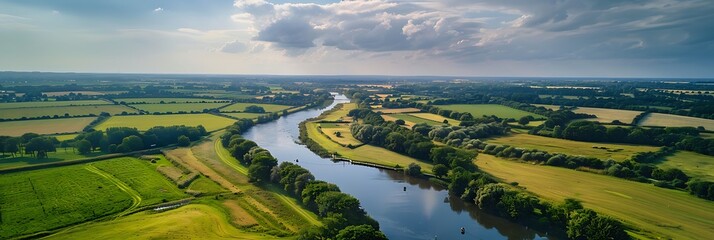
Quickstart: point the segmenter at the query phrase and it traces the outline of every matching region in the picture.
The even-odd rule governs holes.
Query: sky
[[[341,1],[319,0],[64,0],[1,0],[0,5],[0,71],[114,72],[133,73],[279,74],[292,75],[395,75],[585,77],[661,77],[714,78],[714,1],[710,0],[399,0],[349,0]]]

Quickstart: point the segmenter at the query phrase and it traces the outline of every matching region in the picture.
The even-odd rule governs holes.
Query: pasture
[[[480,169],[500,179],[504,182],[518,182],[519,186],[539,196],[552,201],[560,202],[567,198],[574,198],[582,201],[583,205],[598,212],[623,220],[625,224],[641,229],[638,233],[648,235],[653,238],[692,239],[708,239],[712,234],[714,223],[714,202],[697,198],[683,191],[661,188],[648,184],[625,180],[609,176],[577,171],[569,169],[503,160],[490,155],[480,154],[475,162]]]
[[[676,168],[681,170],[691,177],[698,179],[709,181],[714,181],[714,157],[693,152],[687,151],[678,151],[674,154],[666,157],[657,165],[660,167],[665,169],[672,168]]]
[[[81,94],[87,96],[96,96],[103,95],[106,93],[94,91],[60,91],[58,92],[43,92],[43,94],[49,96],[47,97],[52,97],[63,96],[68,95],[72,93],[77,94]]]
[[[434,126],[439,126],[443,124],[443,122],[439,122],[421,118],[407,114],[390,114],[389,116],[409,122],[411,122],[415,124],[423,123]]]
[[[20,108],[4,109],[0,112],[0,118],[5,119],[20,119],[24,117],[29,118],[34,118],[48,116],[46,117],[63,116],[84,116],[93,114],[98,115],[104,112],[114,115],[120,114],[124,112],[129,113],[134,113],[138,111],[121,105],[87,105],[85,106],[69,106],[47,107]]]
[[[415,108],[373,108],[375,109],[371,109],[375,112],[381,112],[384,114],[388,114],[407,113],[419,112],[422,110]]]
[[[233,104],[221,109],[221,112],[242,112],[244,111],[246,107],[253,105],[259,106],[264,108],[265,112],[278,112],[291,108],[292,106],[273,104],[269,104],[249,103],[235,103]]]
[[[16,155],[16,157],[11,157],[9,153],[0,158],[0,169],[14,168],[34,165],[68,161],[98,156],[104,154],[100,152],[94,152],[83,155],[78,153],[72,148],[63,149],[58,147],[55,152],[51,152],[47,153],[48,157],[39,159],[26,154],[24,155]]]
[[[25,133],[49,134],[70,133],[79,132],[97,118],[93,117],[82,117],[80,118],[45,119],[37,120],[10,121],[0,122],[0,136],[20,136]]]
[[[260,115],[261,116],[266,114],[254,113],[221,113],[221,114],[237,118],[238,118],[257,119]]]
[[[105,130],[112,127],[130,127],[139,129],[140,131],[144,131],[156,126],[170,126],[179,125],[194,126],[203,125],[207,131],[214,131],[228,126],[234,123],[235,120],[208,114],[172,114],[170,115],[143,115],[121,116],[113,116],[95,127],[96,130]]]
[[[419,118],[433,121],[441,123],[445,120],[447,120],[450,125],[454,125],[456,126],[460,125],[461,121],[454,119],[444,117],[440,115],[429,113],[410,113],[409,115]]]
[[[478,118],[484,116],[484,115],[489,116],[494,115],[501,118],[511,118],[518,119],[525,116],[532,116],[537,119],[542,119],[546,117],[537,114],[524,111],[497,104],[454,104],[452,105],[436,105],[439,109],[450,110],[460,112],[466,112],[471,113],[473,117]]]
[[[156,113],[154,112],[163,113],[177,113],[181,111],[186,112],[201,112],[205,109],[206,110],[215,109],[226,105],[229,103],[173,103],[171,104],[143,104],[129,105],[135,108],[151,113]]]
[[[112,99],[117,102],[124,102],[127,104],[151,104],[172,103],[209,103],[226,102],[227,105],[228,100],[222,99],[218,99],[196,98],[117,98],[119,99]]]
[[[350,131],[350,127],[348,123],[339,124],[325,123],[319,123],[318,125],[320,129],[325,135],[329,136],[331,140],[339,144],[346,146],[348,145],[357,146],[362,144],[361,142],[353,137]],[[338,132],[340,133],[340,138],[335,134]]]
[[[71,106],[76,106],[99,105],[108,105],[113,104],[107,101],[101,100],[79,100],[75,101],[52,101],[30,102],[18,102],[4,103],[0,103],[0,109],[23,108],[50,107]]]
[[[654,126],[677,127],[683,127],[687,126],[692,127],[697,127],[701,126],[710,131],[714,130],[714,120],[710,119],[699,118],[693,117],[683,116],[668,114],[655,113],[651,113],[646,116],[643,119],[639,124],[641,126]]]
[[[642,113],[641,111],[621,110],[617,109],[597,108],[583,107],[579,107],[572,111],[576,113],[581,113],[592,114],[598,117],[593,119],[587,119],[603,123],[610,123],[616,120],[625,123],[630,124],[636,116]]]
[[[322,120],[327,121],[352,121],[352,117],[347,117],[347,114],[352,110],[357,108],[357,104],[355,103],[344,103],[335,107],[335,108],[339,108],[338,110],[330,111],[328,115],[321,116]]]
[[[507,136],[484,139],[489,144],[507,145],[527,149],[534,149],[543,150],[552,153],[561,153],[571,155],[578,155],[594,157],[604,160],[611,159],[618,161],[623,161],[627,159],[636,152],[643,152],[656,151],[660,148],[656,147],[639,145],[623,144],[598,143],[574,141],[570,140],[546,137],[521,133],[513,133]],[[594,146],[607,148],[608,149],[593,148]]]

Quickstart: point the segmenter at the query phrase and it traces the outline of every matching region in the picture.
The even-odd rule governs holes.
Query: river
[[[357,197],[369,215],[379,222],[381,230],[391,239],[541,239],[547,239],[544,234],[531,230],[524,226],[486,213],[456,197],[450,197],[445,189],[440,188],[423,179],[409,178],[398,172],[351,164],[344,162],[335,163],[328,159],[322,158],[312,152],[303,145],[298,144],[299,132],[298,124],[307,119],[316,117],[340,103],[350,102],[344,95],[336,95],[334,103],[325,108],[305,110],[282,117],[272,122],[258,125],[243,134],[245,138],[254,141],[260,146],[268,150],[281,162],[299,160],[298,164],[311,171],[316,178],[338,185],[342,191]],[[461,226],[467,230],[463,236],[460,231]]]

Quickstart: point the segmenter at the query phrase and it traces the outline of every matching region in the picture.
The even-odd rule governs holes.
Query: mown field
[[[93,117],[83,117],[79,118],[48,119],[36,120],[10,121],[0,122],[0,136],[20,136],[25,133],[49,134],[70,133],[79,132],[97,118]]]
[[[683,191],[660,188],[650,184],[641,183],[612,177],[562,168],[529,164],[504,160],[485,154],[480,154],[475,162],[480,169],[506,182],[518,182],[519,186],[546,199],[556,201],[562,201],[566,198],[574,198],[582,201],[584,206],[613,217],[623,220],[627,225],[634,226],[643,230],[640,234],[645,234],[654,237],[678,239],[709,239],[714,233],[714,203],[706,200],[697,198]]]
[[[348,121],[346,122],[352,121],[352,117],[347,117],[347,114],[352,110],[357,108],[357,104],[355,103],[344,103],[339,106],[336,107],[341,107],[337,110],[333,111],[328,114],[321,117],[323,121]]]
[[[221,109],[221,112],[242,112],[244,111],[246,107],[253,105],[263,107],[266,112],[279,112],[286,109],[293,107],[285,105],[269,104],[247,103],[235,103],[231,105]]]
[[[265,114],[255,113],[223,113],[221,114],[227,115],[233,117],[239,118],[256,119],[260,116],[264,115]]]
[[[160,104],[161,102],[166,103],[207,103],[224,102],[229,100],[222,99],[218,99],[196,98],[117,98],[119,99],[112,99],[117,102],[124,102],[127,104]]]
[[[714,130],[714,120],[693,117],[683,116],[668,114],[654,113],[650,113],[638,124],[641,126],[654,126],[677,127],[682,127],[686,126],[695,127],[701,126],[708,130]]]
[[[618,161],[622,161],[627,159],[635,153],[640,152],[656,151],[660,148],[650,146],[623,144],[595,143],[587,142],[582,142],[563,139],[545,137],[523,133],[513,133],[506,136],[486,139],[486,142],[491,144],[508,145],[521,148],[543,150],[552,153],[561,153],[571,155],[579,155],[595,157],[603,160],[612,159]],[[592,148],[595,146],[608,148],[606,149],[600,149]]]
[[[49,96],[47,97],[52,97],[63,96],[68,95],[72,93],[77,94],[81,94],[87,96],[96,96],[103,95],[107,94],[105,92],[89,91],[60,91],[58,92],[43,92],[42,94]]]
[[[598,117],[593,119],[587,119],[603,123],[610,123],[615,120],[625,123],[630,124],[636,116],[642,113],[641,111],[621,110],[617,109],[595,108],[583,107],[579,107],[572,111],[576,113],[581,113],[592,114]]]
[[[438,122],[422,118],[421,118],[407,114],[390,114],[389,116],[409,122],[416,124],[423,123],[434,126],[438,126],[443,124],[442,122]]]
[[[175,103],[173,104],[141,104],[129,105],[131,106],[144,111],[151,113],[159,112],[160,113],[166,113],[170,112],[172,113],[176,113],[180,111],[191,112],[197,111],[200,112],[206,109],[215,109],[230,103]]]
[[[120,105],[89,105],[85,106],[69,106],[47,107],[2,109],[0,113],[0,118],[7,119],[20,119],[23,117],[31,118],[47,116],[52,117],[56,115],[59,116],[64,116],[65,114],[69,114],[69,116],[83,116],[92,114],[97,115],[101,114],[103,111],[113,115],[120,114],[124,112],[131,113],[137,112],[136,110]]]
[[[677,151],[675,154],[665,157],[663,161],[658,164],[659,167],[667,169],[668,168],[676,168],[681,170],[691,177],[698,179],[710,181],[714,181],[714,157],[693,152],[687,151]]]
[[[207,131],[214,131],[228,126],[234,123],[235,120],[208,114],[173,114],[171,115],[144,115],[122,116],[113,116],[95,127],[98,130],[105,130],[111,127],[132,127],[144,131],[155,126],[166,126],[181,125],[192,126],[203,125]]]
[[[450,125],[454,125],[456,126],[460,125],[461,121],[454,119],[444,117],[440,115],[429,113],[410,113],[409,115],[419,118],[434,121],[439,123],[443,123],[444,120],[447,120]]]
[[[324,134],[330,137],[333,141],[343,145],[349,145],[356,146],[362,144],[361,142],[353,137],[350,131],[350,127],[348,123],[339,124],[327,123],[319,123],[318,125]],[[335,133],[340,132],[340,137],[337,137]]]
[[[113,103],[102,100],[79,100],[75,101],[54,101],[32,102],[24,102],[4,103],[0,103],[0,109],[21,108],[47,107],[72,106],[100,105],[108,105]]]
[[[381,108],[377,108],[371,109],[375,112],[381,112],[384,114],[388,114],[407,113],[419,112],[422,110],[415,108],[383,108],[379,107]]]
[[[438,105],[437,107],[441,109],[450,110],[460,112],[468,112],[472,114],[475,118],[481,117],[485,115],[488,116],[494,115],[503,118],[511,118],[518,119],[525,116],[532,116],[538,119],[540,118],[544,118],[546,117],[537,114],[524,111],[516,109],[501,105],[493,104],[454,104],[452,105]]]

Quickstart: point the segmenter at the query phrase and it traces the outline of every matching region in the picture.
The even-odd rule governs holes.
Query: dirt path
[[[112,175],[101,170],[90,164],[86,164],[84,168],[89,171],[93,173],[97,174],[113,183],[115,185],[121,190],[130,195],[132,199],[132,205],[121,213],[117,214],[117,218],[118,217],[128,214],[139,206],[142,200],[142,198],[140,194],[130,187],[123,182]]]

